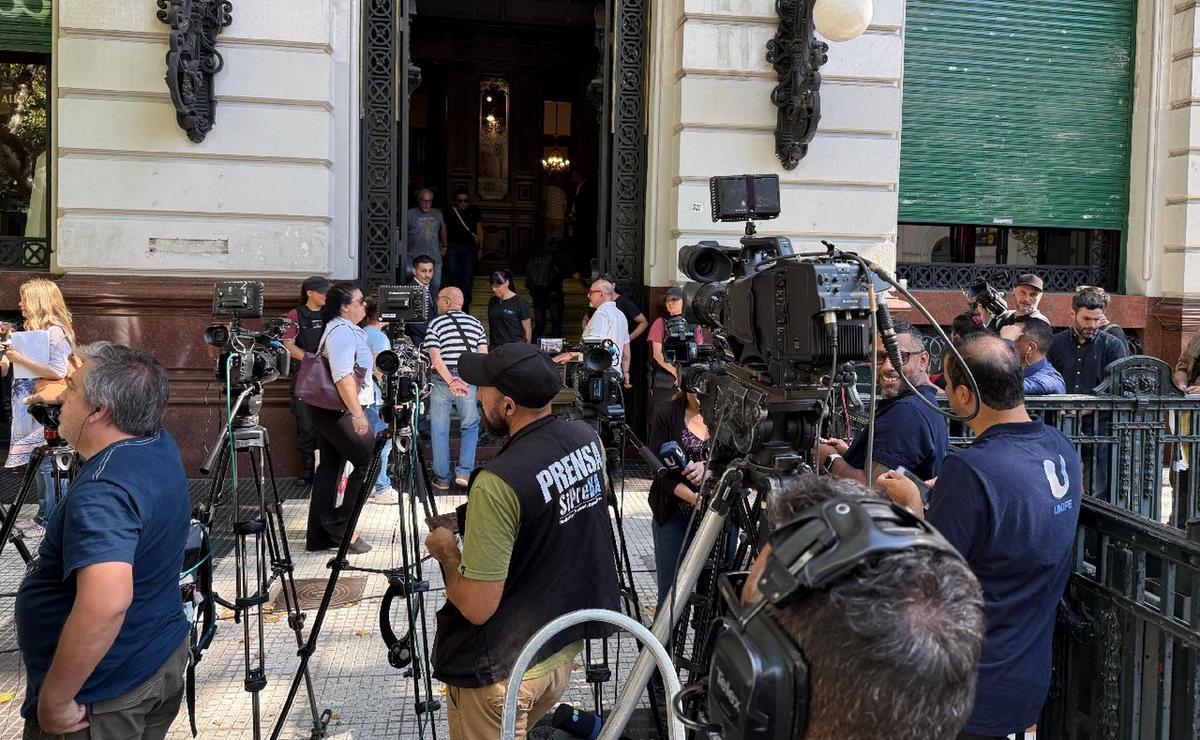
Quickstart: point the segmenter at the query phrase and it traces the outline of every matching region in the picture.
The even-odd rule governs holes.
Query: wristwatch
[[[834,452],[827,457],[823,469],[826,474],[831,474],[834,462],[843,457],[841,454]]]

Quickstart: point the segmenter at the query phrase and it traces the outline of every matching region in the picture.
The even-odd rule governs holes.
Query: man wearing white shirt
[[[618,353],[615,364],[619,364],[626,388],[631,387],[628,319],[616,306],[617,294],[613,283],[602,279],[594,282],[588,292],[588,302],[596,310],[583,332],[583,340],[600,339],[610,339],[617,349]],[[560,364],[573,360],[582,360],[582,352],[565,352],[555,357],[554,361]]]

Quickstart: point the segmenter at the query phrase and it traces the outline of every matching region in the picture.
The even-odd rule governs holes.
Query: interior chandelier
[[[570,166],[570,161],[565,156],[565,151],[561,151],[557,149],[548,153],[541,161],[544,170],[551,172],[560,172],[568,170]]]

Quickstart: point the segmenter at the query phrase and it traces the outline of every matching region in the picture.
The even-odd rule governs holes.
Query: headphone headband
[[[786,605],[804,593],[822,589],[839,580],[848,572],[876,554],[922,547],[938,550],[960,557],[956,549],[930,525],[906,509],[889,501],[864,496],[840,495],[807,509],[775,529],[769,537],[771,552],[757,586],[766,599],[775,606]]]

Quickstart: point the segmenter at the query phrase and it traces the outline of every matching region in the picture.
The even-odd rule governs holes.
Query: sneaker
[[[465,476],[457,476],[454,481],[455,485],[460,488],[465,489],[469,486],[469,478]]]
[[[363,554],[370,551],[373,547],[361,537],[350,543],[347,549],[347,554]]]
[[[439,491],[450,491],[450,481],[437,480],[435,479],[432,484],[433,488]]]
[[[372,503],[384,505],[390,505],[398,503],[399,499],[399,494],[394,488],[390,487],[378,491],[369,499]]]

